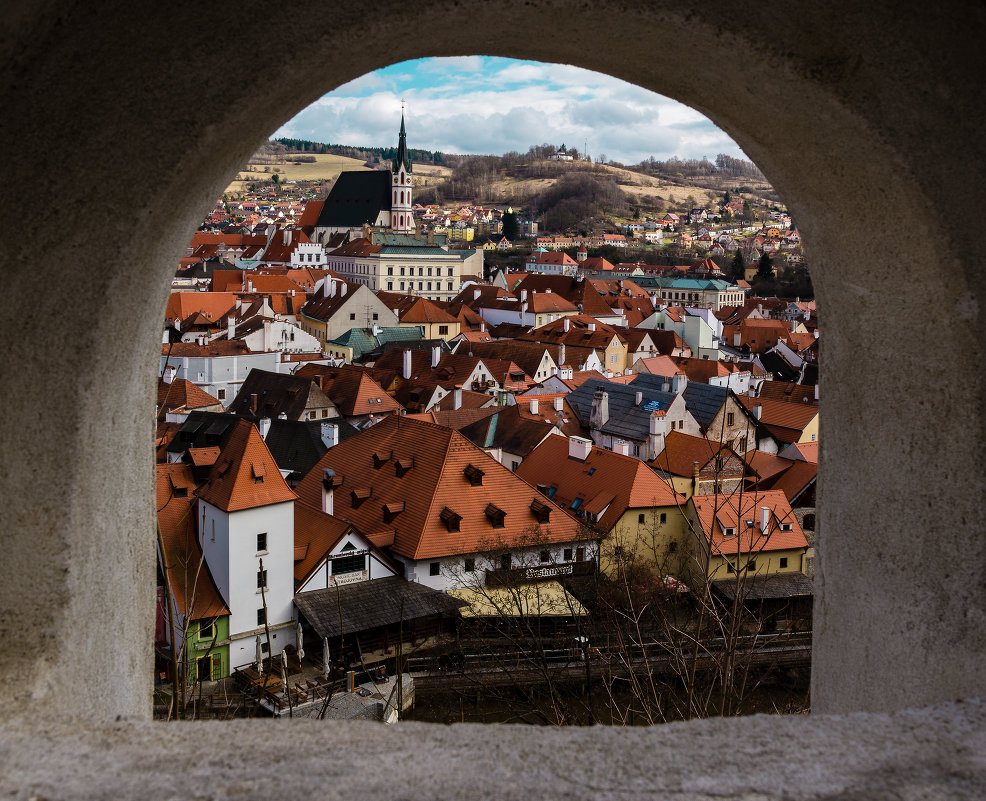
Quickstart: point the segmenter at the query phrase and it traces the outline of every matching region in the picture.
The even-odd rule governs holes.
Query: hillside
[[[713,208],[728,194],[733,199],[748,201],[752,210],[781,206],[780,199],[758,169],[750,162],[719,154],[714,161],[671,159],[663,162],[650,159],[634,166],[578,160],[570,161],[552,160],[553,145],[533,146],[526,154],[508,153],[502,156],[459,155],[427,151],[413,151],[416,203],[510,205],[539,221],[547,231],[610,230],[626,221],[673,212],[682,213],[695,206]],[[268,143],[256,153],[226,191],[231,197],[245,192],[249,184],[268,181],[275,173],[282,182],[317,183],[315,190],[324,194],[341,171],[384,168],[394,148],[362,148],[294,140],[276,140]]]

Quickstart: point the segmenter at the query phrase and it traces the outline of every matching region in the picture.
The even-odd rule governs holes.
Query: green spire
[[[401,126],[400,125],[398,152],[393,162],[393,172],[396,174],[399,170],[401,165],[403,164],[407,173],[411,174],[411,160],[407,148],[404,114],[402,109]]]

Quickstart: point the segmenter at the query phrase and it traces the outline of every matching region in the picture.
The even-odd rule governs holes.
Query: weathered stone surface
[[[978,800],[986,793],[986,705],[976,701],[894,714],[794,717],[761,716],[632,729],[599,727],[570,729],[509,726],[348,723],[277,720],[200,723],[106,723],[87,729],[52,723],[0,725],[0,796],[22,799],[247,799],[270,798],[447,799],[490,798],[525,801],[535,798],[596,799],[622,798],[754,799]]]
[[[986,694],[986,552],[982,508],[986,492],[981,207],[986,170],[982,52],[986,12],[972,3],[942,1],[930,12],[886,0],[783,3],[626,4],[617,0],[505,0],[497,3],[297,2],[285,14],[286,47],[266,5],[178,1],[139,8],[119,0],[94,3],[12,0],[0,9],[0,143],[5,156],[0,211],[9,228],[0,243],[3,414],[0,418],[0,715],[45,720],[149,716],[154,577],[151,427],[155,357],[170,277],[190,234],[237,168],[272,130],[325,91],[389,62],[425,55],[490,54],[557,61],[600,70],[678,98],[708,114],[756,160],[791,207],[804,238],[824,321],[818,577],[812,699],[816,711],[891,710]],[[982,739],[958,737],[940,749],[929,735],[973,725],[961,708],[942,707],[936,729],[921,718],[854,718],[843,721],[706,723],[640,732],[572,732],[407,729],[358,737],[389,744],[409,774],[368,764],[333,728],[317,732],[290,782],[309,787],[306,768],[325,782],[390,788],[390,796],[452,795],[453,787],[557,786],[596,795],[664,786],[686,797],[717,792],[708,776],[723,777],[733,797],[780,794],[788,785],[835,797],[929,797],[981,777]],[[265,724],[233,724],[243,749],[202,763],[219,730],[96,726],[90,736],[66,728],[20,728],[10,721],[4,733],[10,759],[0,763],[19,793],[32,775],[53,777],[39,795],[88,794],[115,771],[121,795],[135,795],[146,777],[192,771],[207,796],[211,775],[225,782],[219,795],[239,797],[275,776],[270,754],[289,754]],[[731,783],[727,769],[736,760],[770,765]],[[791,749],[794,726],[820,738]],[[366,771],[343,769],[332,748]],[[529,758],[554,742],[556,757]]]

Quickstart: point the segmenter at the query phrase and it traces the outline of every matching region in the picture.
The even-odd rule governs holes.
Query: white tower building
[[[392,181],[391,225],[393,231],[399,233],[414,233],[415,227],[412,210],[412,182],[411,161],[407,149],[404,116],[402,112],[398,152],[392,164],[391,175]]]

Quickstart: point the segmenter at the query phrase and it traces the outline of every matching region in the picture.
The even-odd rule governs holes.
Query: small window
[[[464,561],[464,572],[475,572],[475,559],[471,558],[466,558]]]
[[[263,608],[259,608],[257,611],[257,625],[260,626],[266,624],[266,610]]]
[[[267,551],[267,534],[268,533],[265,532],[257,534],[257,547],[256,549],[258,553]]]
[[[730,412],[726,416],[726,422],[727,426],[734,426],[734,413]]]
[[[257,575],[257,589],[266,589],[267,585],[267,570],[258,570]]]
[[[328,416],[328,409],[323,409],[321,412],[321,417],[323,418],[327,418]]]
[[[379,316],[378,313],[373,313],[372,316],[372,320],[377,321]]]
[[[210,621],[203,621],[200,625],[198,633],[198,640],[213,640],[216,630],[214,619]]]
[[[669,554],[673,554],[677,553],[678,548],[678,544],[675,540],[668,543],[667,549]]]
[[[550,553],[546,550],[542,550],[539,554],[539,562],[545,563],[550,561]]]
[[[563,561],[568,562],[572,561],[573,551],[570,547],[563,550]]]
[[[576,550],[576,561],[581,562],[585,561],[585,547],[578,547]]]
[[[731,574],[735,572],[734,568],[732,564],[727,562],[727,573]]]
[[[622,546],[615,546],[613,552],[615,559],[622,559],[624,555],[624,550]]]
[[[500,562],[500,566],[502,570],[507,570],[511,569],[511,554],[507,553],[501,555]]]
[[[440,575],[441,562],[431,562],[429,566],[429,573],[432,577]]]
[[[667,521],[667,514],[665,513],[661,513],[659,517],[659,522],[664,525]]]
[[[356,317],[355,313],[350,313],[350,321],[355,321]]]
[[[217,398],[220,400],[225,400],[226,396],[226,390],[224,389],[219,389],[217,392]]]
[[[724,536],[730,537],[735,536],[735,527],[724,527]]]
[[[779,560],[779,566],[783,569],[788,567],[788,558],[786,557],[781,557]]]
[[[755,571],[756,569],[756,560],[751,560],[746,564],[746,569],[749,571]]]
[[[780,526],[780,530],[783,531],[792,531],[792,527],[793,528],[791,523],[782,523]]]
[[[639,515],[638,513],[638,524],[642,526],[645,522],[645,515],[644,513],[640,513]]]
[[[439,328],[439,334],[442,335],[447,335],[449,332],[449,326],[447,325],[440,325]]]

